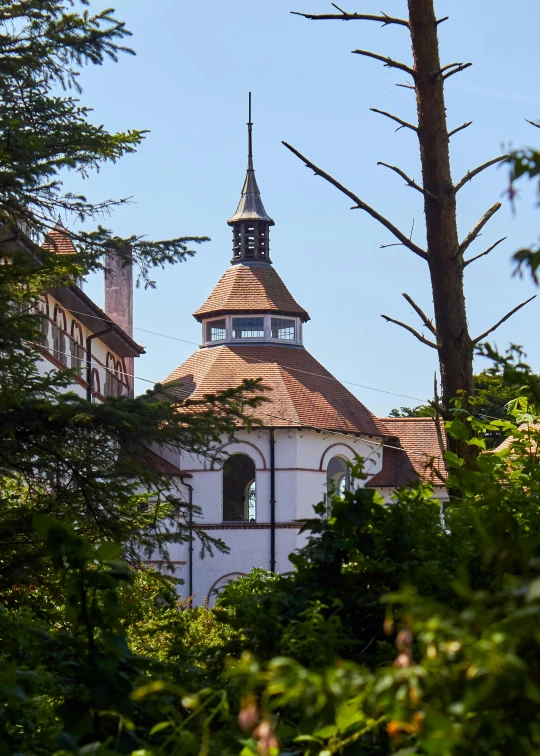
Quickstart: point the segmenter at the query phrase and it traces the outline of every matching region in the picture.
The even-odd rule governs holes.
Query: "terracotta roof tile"
[[[294,299],[273,267],[267,264],[261,265],[236,264],[228,268],[204,304],[194,313],[194,317],[200,320],[211,315],[218,315],[223,313],[246,312],[275,312],[301,317],[304,322],[309,320],[309,315]]]
[[[497,447],[492,450],[494,452],[500,452],[512,447],[512,446],[517,440],[514,436],[510,435],[501,442]],[[519,431],[524,432],[529,430],[538,432],[540,429],[540,423],[522,423],[518,428]],[[531,439],[530,449],[531,453],[536,454],[537,450],[537,444],[535,440]]]
[[[57,254],[76,254],[76,250],[71,239],[64,229],[58,228],[53,228],[46,236],[42,246],[45,250],[53,252]]]
[[[405,485],[411,481],[411,471],[423,481],[436,485],[441,485],[441,481],[433,471],[432,466],[445,478],[446,473],[437,435],[436,422],[434,418],[425,417],[417,418],[393,418],[378,418],[380,428],[385,427],[388,434],[388,446],[401,446],[405,451],[392,450],[385,447],[383,454],[383,470],[368,482],[370,486],[392,486]],[[439,421],[442,432],[443,443],[446,443],[442,420]],[[409,461],[400,461],[396,455],[400,455]]]
[[[383,462],[381,471],[375,475],[366,483],[366,487],[394,487],[403,486],[418,480],[419,477],[410,460],[405,450],[396,448],[400,445],[399,439],[386,438],[386,442],[392,446],[383,446]]]
[[[275,345],[231,346],[223,345],[198,350],[163,382],[181,381],[181,387],[172,390],[182,398],[201,398],[206,394],[237,386],[246,378],[262,378],[264,383],[272,389],[265,395],[270,399],[253,413],[264,425],[278,427],[293,427],[306,426],[323,430],[330,430],[381,436],[374,417],[363,404],[313,358],[305,349]]]

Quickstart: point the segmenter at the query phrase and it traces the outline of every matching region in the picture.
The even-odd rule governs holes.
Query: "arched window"
[[[92,368],[92,400],[95,401],[95,395],[101,393],[100,382],[99,374],[97,368]]]
[[[117,365],[116,361],[112,353],[107,353],[106,364],[105,387],[105,396],[111,396],[118,397],[120,392],[119,391],[120,384],[116,377]]]
[[[52,326],[53,356],[63,365],[67,365],[67,358],[65,332],[67,327],[66,318],[64,310],[57,305],[55,305],[54,312],[54,323]]]
[[[118,382],[118,395],[124,395],[128,393],[129,388],[128,379],[126,373],[125,367],[122,360],[119,359],[116,364],[116,375]]]
[[[71,335],[72,339],[71,346],[71,367],[76,368],[80,370],[82,368],[85,355],[83,345],[83,338],[82,329],[80,325],[77,321],[73,320],[71,326]]]
[[[256,477],[254,461],[247,454],[234,454],[227,459],[223,467],[223,521],[256,521]]]
[[[327,470],[327,487],[329,491],[339,496],[343,497],[344,493],[350,490],[350,473],[349,468],[345,459],[339,456],[335,456],[330,459]]]

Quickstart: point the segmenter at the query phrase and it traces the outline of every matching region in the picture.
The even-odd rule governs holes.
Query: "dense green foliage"
[[[110,203],[92,204],[82,197],[62,197],[60,175],[66,168],[84,173],[135,148],[143,133],[111,134],[88,123],[88,112],[65,92],[55,92],[59,84],[76,87],[80,65],[117,57],[128,31],[108,10],[93,16],[66,0],[0,0],[0,97],[0,221],[2,225],[0,287],[0,753],[28,756],[211,755],[380,756],[490,754],[531,756],[540,752],[540,546],[539,383],[516,350],[503,358],[485,345],[481,352],[495,366],[480,377],[475,417],[457,399],[447,432],[483,449],[502,436],[514,439],[501,452],[481,454],[472,467],[447,453],[451,489],[459,494],[443,514],[427,485],[400,490],[386,507],[374,491],[360,488],[316,507],[313,518],[303,524],[307,545],[290,557],[295,571],[277,576],[259,570],[228,585],[212,610],[178,601],[174,580],[141,568],[140,557],[160,549],[166,560],[168,544],[188,537],[181,525],[185,504],[172,496],[168,479],[140,465],[141,449],[158,442],[203,454],[259,403],[256,381],[195,404],[166,400],[160,387],[138,399],[110,398],[102,405],[92,405],[68,392],[71,371],[39,376],[35,364],[39,325],[33,304],[44,287],[98,267],[108,231],[77,235],[80,254],[69,261],[47,253],[19,232],[22,222],[34,234],[46,227],[60,207],[90,218]],[[116,241],[120,250],[131,241],[144,278],[152,266],[184,258],[188,239],[144,245],[135,238]],[[352,476],[363,479],[360,459]]]

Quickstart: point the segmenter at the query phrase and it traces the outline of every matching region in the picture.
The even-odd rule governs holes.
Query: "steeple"
[[[228,224],[233,228],[233,254],[232,263],[255,261],[271,263],[269,256],[269,227],[275,223],[267,214],[265,210],[255,176],[253,164],[252,135],[251,106],[251,91],[249,97],[248,146],[248,166],[240,200],[235,214],[228,220]]]

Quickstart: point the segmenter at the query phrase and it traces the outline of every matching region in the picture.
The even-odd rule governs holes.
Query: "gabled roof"
[[[272,390],[265,393],[268,401],[252,413],[266,426],[281,427],[305,427],[381,437],[374,417],[363,404],[313,358],[304,348],[275,345],[231,346],[222,345],[198,350],[163,382],[180,381],[180,385],[169,390],[175,397],[199,399],[207,394],[238,386],[244,378],[262,378],[264,384]]]
[[[228,268],[204,304],[194,313],[194,317],[200,321],[204,318],[216,315],[235,313],[271,312],[300,317],[304,322],[309,320],[309,315],[294,299],[273,267],[267,263],[251,264],[238,263]]]
[[[384,428],[387,434],[385,447],[383,451],[383,468],[366,484],[370,487],[393,487],[406,485],[416,479],[435,485],[442,485],[442,482],[433,469],[437,470],[442,477],[446,479],[446,472],[439,443],[435,418],[427,417],[405,418],[378,418],[380,428]],[[443,421],[438,420],[444,445],[446,445]],[[401,447],[402,449],[388,447]]]
[[[60,255],[67,254],[76,254],[76,250],[70,237],[63,226],[59,223],[57,223],[56,227],[48,232],[42,245],[43,249]]]

